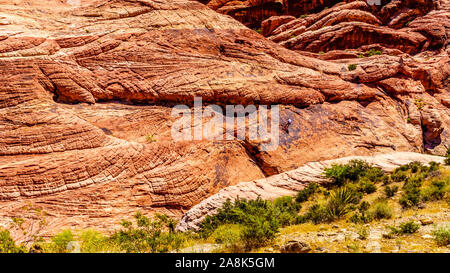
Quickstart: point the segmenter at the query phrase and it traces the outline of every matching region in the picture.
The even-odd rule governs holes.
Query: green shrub
[[[218,227],[216,229],[212,234],[211,236],[213,239],[215,243],[222,244],[233,243],[241,239],[242,232],[243,228],[241,225],[235,224],[226,224]]]
[[[372,221],[373,221],[373,216],[368,213],[367,212],[370,207],[370,204],[366,201],[362,201],[358,206],[358,211],[360,212],[355,212],[349,219],[350,222],[355,223],[368,223]]]
[[[299,191],[296,197],[296,202],[301,203],[307,201],[310,196],[316,192],[319,188],[318,184],[313,182],[314,183],[310,183],[306,188]]]
[[[351,71],[356,70],[357,66],[356,64],[349,64],[348,66],[348,70]]]
[[[384,190],[385,195],[388,199],[389,198],[393,197],[398,190],[398,186],[386,186]]]
[[[389,219],[391,218],[393,213],[386,200],[380,200],[376,202],[375,203],[370,211],[370,215],[375,219],[377,220],[384,219]]]
[[[251,249],[264,246],[272,242],[278,232],[278,224],[274,221],[268,221],[262,218],[255,216],[251,216],[249,223],[244,226],[242,237],[246,250],[251,250]]]
[[[384,184],[382,185],[389,185],[387,184],[391,183],[391,179],[390,175],[383,175],[380,180],[382,180],[380,181]]]
[[[409,170],[409,165],[407,164],[403,164],[405,165],[402,165],[398,167],[395,169],[394,169],[393,173],[396,173],[402,171],[404,172]]]
[[[349,169],[349,167],[345,165],[337,164],[333,164],[330,168],[326,168],[325,171],[325,175],[327,178],[331,178],[333,182],[334,183],[339,186],[343,184],[346,180],[348,175]]]
[[[312,221],[315,224],[327,222],[331,221],[333,219],[331,219],[327,209],[324,205],[318,204],[313,204],[308,210],[305,215],[302,216],[300,222]]]
[[[382,52],[379,50],[371,49],[367,51],[366,50],[365,54],[368,58],[369,57],[376,55],[382,55]]]
[[[405,171],[399,170],[398,171],[394,171],[391,175],[390,178],[391,176],[392,181],[397,182],[401,182],[406,180],[407,179],[407,175]]]
[[[49,250],[52,252],[59,253],[63,253],[68,252],[68,246],[70,242],[75,241],[74,236],[71,230],[65,230],[60,233],[52,237],[50,247],[49,245]]]
[[[449,179],[447,178],[448,179],[433,180],[430,186],[422,190],[421,194],[423,201],[439,200],[443,199],[445,195],[448,190]]]
[[[357,181],[360,177],[365,175],[367,171],[371,168],[369,164],[362,160],[352,160],[346,164],[334,164],[329,168],[325,168],[325,176],[331,179],[335,184],[339,186],[344,184],[344,182],[349,181],[353,181],[353,182]]]
[[[348,221],[356,224],[367,223],[369,223],[373,221],[373,217],[369,214],[363,214],[359,212],[355,212],[351,217],[349,217]]]
[[[410,169],[412,173],[416,173],[424,167],[422,163],[417,161],[414,161],[412,162],[408,164],[407,163],[408,169]]]
[[[285,197],[280,197],[274,200],[273,203],[275,207],[275,217],[277,217],[280,225],[283,226],[291,225],[296,223],[298,217],[297,215],[301,208],[300,204],[296,202],[293,202],[293,198],[289,196],[283,196]]]
[[[146,142],[156,142],[157,140],[155,135],[154,134],[150,134],[145,136],[146,140]]]
[[[225,224],[227,225],[222,225],[217,228],[211,236],[214,240],[215,243],[222,244],[224,245],[224,247],[232,252],[242,252],[244,247],[242,244],[243,230],[243,226],[234,224]]]
[[[161,253],[179,249],[185,240],[186,239],[184,234],[172,232],[170,230],[171,222],[167,216],[159,214],[156,214],[153,218],[149,218],[139,213],[134,216],[136,225],[129,221],[122,220],[122,229],[110,236],[110,241],[115,244],[121,249],[129,253],[140,253],[144,252]]]
[[[448,148],[448,149],[445,156],[446,156],[446,159],[444,161],[446,165],[450,165],[450,148]]]
[[[441,227],[434,230],[433,233],[434,239],[439,246],[446,246],[450,244],[450,226],[445,226],[447,227]]]
[[[420,225],[411,220],[412,221],[404,222],[406,223],[402,223],[397,227],[389,227],[389,230],[390,228],[392,234],[398,235],[403,234],[410,234],[414,233],[418,231],[420,227]]]
[[[365,177],[364,178],[360,180],[359,185],[360,191],[368,194],[372,193],[376,191],[376,187],[375,184]]]
[[[361,213],[365,213],[370,207],[370,204],[366,201],[364,201],[360,203],[358,207],[358,209]]]
[[[362,227],[358,229],[357,234],[358,232],[359,239],[364,240],[365,240],[369,237],[370,233],[370,232],[366,227],[362,226]]]
[[[409,177],[403,186],[404,192],[399,201],[400,205],[404,208],[406,208],[416,206],[420,203],[421,199],[421,193],[420,188],[422,184],[423,179],[421,176],[415,175],[416,176]]]
[[[433,161],[429,163],[429,166],[423,165],[421,162],[415,161],[409,163],[396,168],[391,176],[395,176],[395,180],[393,179],[395,181],[399,182],[400,181],[406,180],[408,176],[408,172],[409,172],[414,175],[419,175],[423,178],[427,177],[428,176],[430,172],[437,171],[439,167],[439,163]]]
[[[421,197],[420,193],[420,189],[416,188],[411,188],[404,193],[399,200],[399,204],[404,208],[408,208],[411,207],[416,206],[420,203]]]
[[[430,161],[432,162],[429,162],[429,171],[431,172],[438,171],[440,165],[441,164],[434,161]]]
[[[26,249],[22,246],[17,246],[14,240],[11,238],[10,233],[8,230],[4,229],[5,230],[0,230],[0,253],[24,253]]]
[[[79,238],[81,250],[81,252],[85,253],[89,253],[108,252],[106,251],[114,250],[114,248],[109,246],[108,238],[99,232],[94,230],[85,230],[80,234]]]
[[[368,179],[373,182],[376,182],[381,181],[381,180],[384,175],[383,170],[382,172],[381,168],[375,167],[371,167],[366,171],[364,176]]]
[[[415,176],[408,177],[408,178],[405,183],[403,188],[405,189],[413,187],[421,187],[423,181],[423,177],[420,175],[413,175]]]
[[[219,209],[215,215],[207,216],[200,225],[199,234],[204,238],[209,237],[220,225],[229,224],[240,224],[243,228],[242,235],[243,241],[247,250],[252,248],[261,246],[273,240],[278,232],[280,227],[283,226],[297,223],[301,220],[298,216],[298,212],[301,207],[299,203],[293,201],[292,197],[285,197],[278,198],[272,202],[263,200],[259,198],[255,200],[236,199],[233,204],[229,199],[224,203],[223,207]]]

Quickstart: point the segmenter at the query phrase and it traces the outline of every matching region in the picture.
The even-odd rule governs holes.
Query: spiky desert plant
[[[351,204],[354,203],[357,199],[354,191],[349,188],[345,186],[337,189],[332,193],[327,205],[328,212],[331,218],[340,218],[344,216],[351,211]]]

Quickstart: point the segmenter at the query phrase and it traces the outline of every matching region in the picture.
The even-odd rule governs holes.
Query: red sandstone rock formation
[[[66,227],[110,230],[123,218],[129,217],[138,210],[148,214],[159,211],[178,216],[222,188],[295,169],[308,162],[353,155],[367,155],[381,152],[404,151],[443,153],[449,145],[449,67],[447,42],[439,43],[442,27],[427,32],[412,21],[407,30],[389,28],[389,33],[405,32],[403,46],[380,47],[386,54],[369,58],[321,60],[319,54],[290,49],[274,43],[229,17],[217,13],[198,2],[186,0],[82,0],[80,6],[59,1],[0,0],[0,130],[0,225],[9,226],[12,217],[26,218],[28,234],[47,235]],[[276,151],[261,151],[258,141],[243,140],[215,141],[209,140],[177,142],[169,134],[175,118],[170,115],[172,106],[179,103],[192,105],[194,96],[202,97],[204,104],[278,104],[280,108],[280,145]],[[376,27],[366,23],[369,33],[385,26],[385,19],[372,16],[368,10],[356,8],[356,19],[380,24]],[[440,17],[447,36],[446,12],[438,9],[416,18],[422,22],[433,22]],[[287,26],[300,20],[289,18],[271,33],[272,37]],[[335,29],[335,23],[353,25],[340,19],[327,28],[345,36],[346,30]],[[40,227],[43,210],[48,224]],[[350,72],[348,66],[351,62],[359,65]]]

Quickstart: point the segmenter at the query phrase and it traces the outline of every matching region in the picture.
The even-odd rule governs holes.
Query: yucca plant
[[[340,218],[344,216],[352,210],[352,204],[356,202],[357,199],[355,195],[354,191],[345,186],[337,189],[332,193],[330,198],[327,204],[327,208],[329,216],[333,218]]]

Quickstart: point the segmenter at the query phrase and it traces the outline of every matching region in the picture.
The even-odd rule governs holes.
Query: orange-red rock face
[[[235,20],[218,13],[195,1],[185,0],[139,0],[81,1],[81,6],[63,1],[0,1],[0,206],[0,225],[9,226],[12,217],[26,218],[30,234],[47,235],[66,227],[111,230],[119,221],[139,210],[149,214],[159,210],[177,216],[223,188],[244,181],[250,181],[297,168],[305,163],[351,155],[368,155],[380,152],[406,151],[443,153],[449,145],[449,66],[447,44],[428,38],[441,36],[440,28],[425,34],[412,22],[407,29],[403,46],[380,47],[387,54],[365,58],[337,58],[339,51],[322,54],[308,53],[306,48],[292,50],[287,44],[290,40],[276,40],[281,46],[269,40],[288,31],[297,18],[282,19],[281,26],[272,29],[268,40]],[[257,141],[241,140],[214,141],[210,140],[176,142],[171,136],[171,128],[177,118],[171,116],[172,105],[183,103],[191,106],[195,96],[202,97],[204,104],[277,104],[280,108],[280,146],[274,151],[261,151]],[[416,18],[429,22],[439,15],[445,28],[446,13],[438,9]],[[367,12],[355,16],[361,20],[383,21]],[[45,211],[48,225],[40,226],[42,216],[36,213]],[[369,32],[386,24],[380,22],[378,27],[367,23]],[[350,63],[358,63],[356,70],[347,69]],[[336,29],[344,38],[347,31]]]

